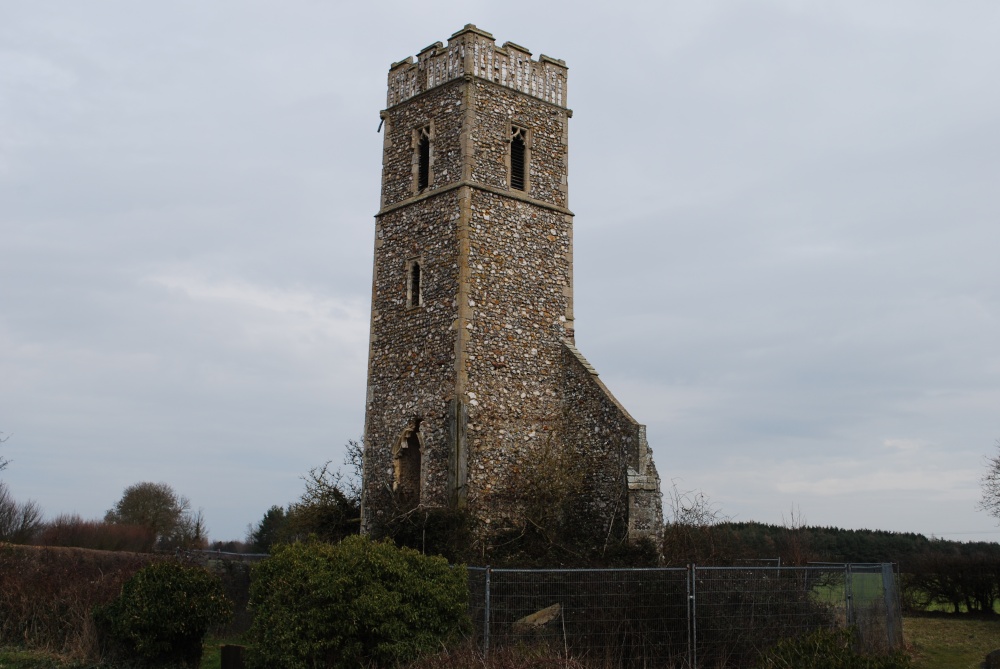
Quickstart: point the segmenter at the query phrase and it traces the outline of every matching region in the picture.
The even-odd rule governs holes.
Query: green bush
[[[103,653],[115,666],[153,667],[197,667],[201,659],[203,639],[208,627],[230,616],[231,605],[224,595],[219,579],[202,568],[185,566],[172,562],[161,562],[143,568],[124,584],[117,600],[96,609],[94,617],[101,638]]]
[[[887,655],[863,654],[855,652],[852,647],[852,630],[833,630],[821,629],[804,635],[783,640],[765,653],[757,669],[908,669],[912,666],[909,657],[900,651]]]
[[[334,545],[314,542],[277,546],[271,557],[254,567],[249,601],[255,616],[250,632],[250,667],[300,669],[319,667],[356,667],[371,664],[392,666],[448,644],[468,630],[466,569],[450,567],[444,558],[424,556],[415,551],[353,535]]]

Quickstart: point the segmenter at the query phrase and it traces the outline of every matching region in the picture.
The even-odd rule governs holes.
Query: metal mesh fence
[[[534,570],[469,568],[470,608],[484,655],[494,648],[513,645],[545,646],[558,655],[591,660],[603,667],[666,667],[682,669],[754,666],[761,653],[780,640],[819,628],[854,627],[859,646],[867,650],[884,650],[901,644],[898,599],[891,565],[829,565],[809,567],[691,567],[682,568],[644,569]]]
[[[696,628],[694,657],[696,666],[751,666],[761,653],[781,639],[819,628],[831,628],[837,625],[837,597],[831,593],[831,573],[822,569],[765,568],[698,568],[691,571],[695,585],[694,622]]]

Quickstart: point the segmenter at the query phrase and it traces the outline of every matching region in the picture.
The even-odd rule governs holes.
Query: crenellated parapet
[[[438,41],[423,50],[415,58],[409,57],[392,65],[388,77],[387,107],[392,107],[436,86],[466,75],[478,77],[561,107],[566,107],[567,81],[567,68],[564,61],[543,55],[533,61],[531,51],[509,41],[497,48],[493,35],[469,24],[449,38],[447,46]]]

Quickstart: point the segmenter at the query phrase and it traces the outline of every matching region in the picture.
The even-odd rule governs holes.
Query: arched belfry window
[[[406,303],[408,308],[418,307],[423,305],[422,296],[422,273],[421,262],[418,258],[407,261],[406,276]]]
[[[529,156],[528,129],[512,125],[511,130],[509,160],[509,174],[510,188],[514,190],[528,191],[528,160]]]
[[[420,503],[421,481],[422,444],[419,430],[421,421],[417,418],[405,429],[394,449],[393,456],[393,466],[394,470],[393,489],[399,504],[404,507],[415,507]]]

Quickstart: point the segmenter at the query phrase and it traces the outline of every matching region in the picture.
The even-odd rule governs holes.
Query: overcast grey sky
[[[212,539],[240,539],[269,506],[296,500],[308,468],[343,457],[343,445],[363,431],[373,220],[379,201],[381,137],[377,132],[389,66],[471,22],[505,40],[566,61],[570,69],[570,204],[575,213],[576,342],[629,411],[646,425],[665,488],[698,489],[736,519],[779,523],[794,510],[810,524],[918,532],[962,540],[997,540],[996,522],[974,509],[984,460],[1000,435],[1000,5],[993,0],[780,1],[534,2],[333,3],[308,0],[256,1],[0,0],[0,431],[12,436],[0,451],[14,462],[2,476],[18,498],[34,498],[50,517],[65,512],[101,517],[129,483],[164,480],[204,510]]]

